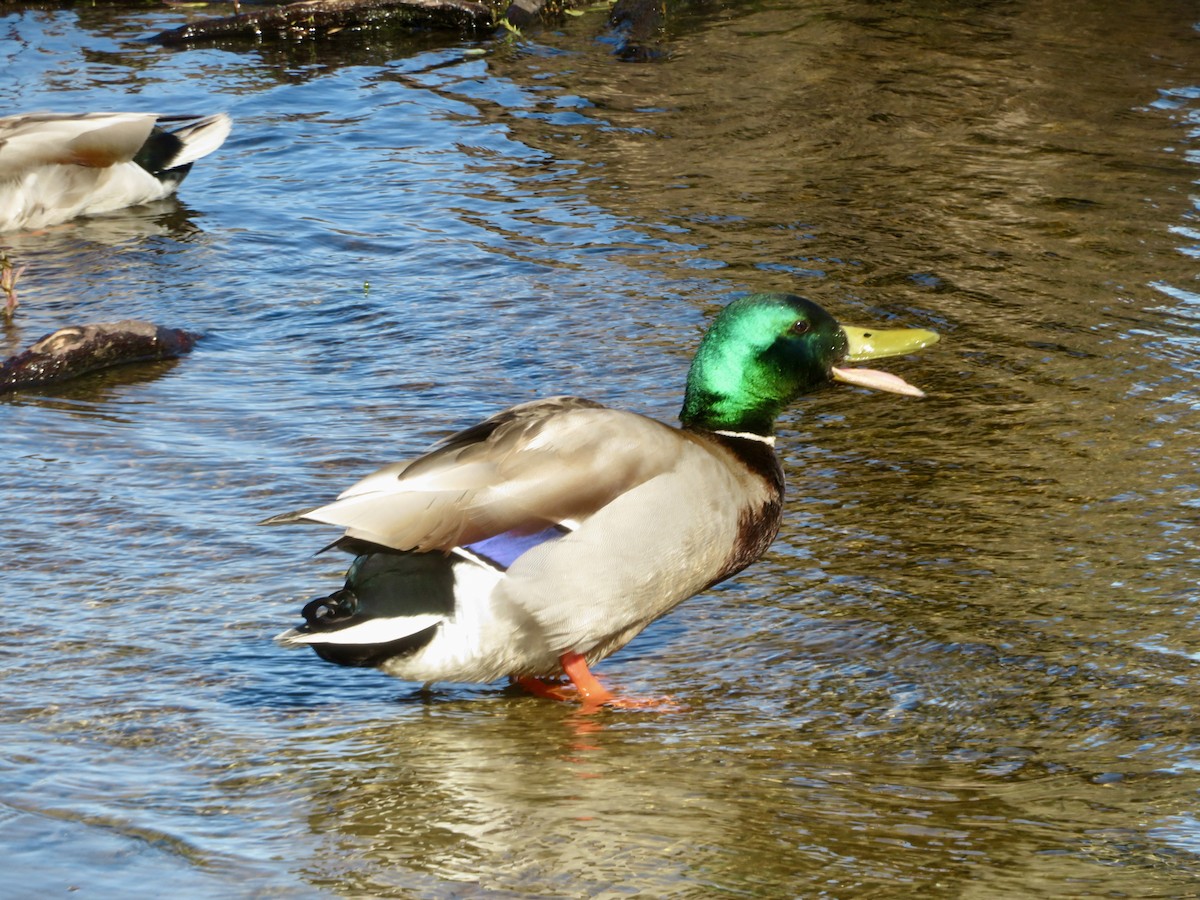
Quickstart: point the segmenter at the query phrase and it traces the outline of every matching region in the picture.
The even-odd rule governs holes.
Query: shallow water
[[[0,96],[6,109],[230,111],[237,125],[225,148],[197,165],[175,201],[0,242],[26,269],[15,323],[0,334],[6,354],[67,323],[141,317],[206,334],[193,356],[0,400],[4,482],[0,814],[12,896],[181,897],[1182,897],[1200,885],[1197,599],[1200,322],[1200,17],[1190,3],[806,3],[707,4],[671,19],[659,62],[621,63],[600,11],[514,41],[351,35],[321,46],[163,50],[137,41],[187,15],[116,7],[5,9],[0,17]],[[671,420],[692,349],[708,317],[737,292],[770,289],[809,294],[847,321],[937,328],[944,343],[888,367],[930,391],[923,401],[832,388],[797,405],[780,428],[790,493],[783,534],[763,562],[663,619],[598,670],[623,692],[674,696],[678,710],[590,715],[494,686],[442,686],[431,695],[371,671],[338,669],[271,643],[305,598],[337,587],[343,560],[311,556],[330,536],[317,529],[258,529],[260,518],[330,497],[357,478],[503,406],[540,395],[574,392]]]

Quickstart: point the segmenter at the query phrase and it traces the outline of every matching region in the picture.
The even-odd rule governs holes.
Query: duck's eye
[[[800,320],[793,323],[790,329],[791,333],[795,335],[803,335],[807,333],[811,330],[811,325],[808,321]]]

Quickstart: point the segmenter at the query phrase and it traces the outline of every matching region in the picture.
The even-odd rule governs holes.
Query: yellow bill
[[[851,363],[908,354],[932,345],[939,340],[938,333],[923,329],[867,329],[850,326],[841,326],[849,345],[846,360]],[[918,397],[926,396],[923,391],[892,374],[876,370],[861,368],[833,367],[831,371],[835,380],[867,388]]]
[[[940,336],[935,332],[923,329],[868,329],[842,325],[842,330],[846,334],[849,344],[849,348],[846,358],[847,362],[859,362],[908,354],[932,345],[938,342]]]

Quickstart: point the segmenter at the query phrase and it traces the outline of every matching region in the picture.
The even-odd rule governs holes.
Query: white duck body
[[[309,644],[328,660],[376,666],[404,680],[489,682],[505,676],[551,676],[561,673],[561,656],[574,653],[593,663],[611,654],[684,599],[745,567],[764,551],[779,529],[783,476],[768,439],[692,432],[576,398],[554,398],[517,406],[447,440],[444,445],[410,464],[387,467],[361,481],[328,506],[272,520],[322,522],[344,527],[352,549],[366,549],[348,575],[347,590],[358,590],[352,616],[311,616],[305,625],[279,635],[285,645]],[[370,608],[372,586],[388,582],[407,594],[390,616]],[[528,548],[504,548],[532,531]],[[424,593],[431,579],[442,587]]]
[[[175,190],[195,161],[219,148],[230,132],[231,120],[224,114],[203,117],[124,113],[55,114],[41,113],[0,118],[0,232],[48,227],[84,215],[96,215],[165,198]]]

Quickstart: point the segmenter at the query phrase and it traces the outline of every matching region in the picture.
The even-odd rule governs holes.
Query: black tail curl
[[[323,631],[344,623],[358,613],[359,606],[358,599],[354,592],[345,587],[326,597],[313,599],[304,606],[301,612],[309,629],[313,631]]]

